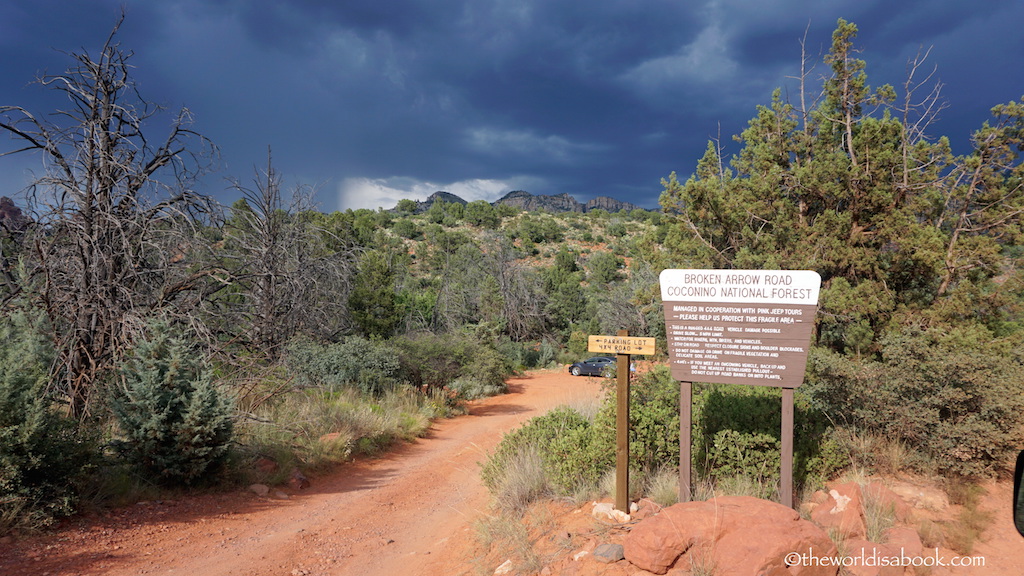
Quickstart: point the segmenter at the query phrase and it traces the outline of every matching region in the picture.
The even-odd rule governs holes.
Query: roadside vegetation
[[[953,155],[949,139],[927,132],[942,103],[937,92],[916,79],[926,63],[913,59],[903,90],[867,84],[867,64],[856,57],[856,26],[840,19],[823,62],[828,72],[818,92],[806,74],[794,103],[776,91],[729,148],[724,141],[712,140],[690,177],[665,177],[660,225],[667,232],[640,259],[656,270],[669,268],[812,269],[824,280],[804,385],[796,391],[795,478],[798,493],[808,494],[844,474],[921,475],[945,487],[967,487],[960,521],[921,529],[923,537],[967,552],[989,519],[977,509],[977,480],[1004,472],[1024,430],[1024,332],[1022,328],[1021,219],[1024,214],[1024,101],[994,106],[991,119],[972,135],[968,154]],[[608,398],[593,418],[570,408],[562,407],[508,434],[483,466],[482,476],[502,514],[517,517],[539,499],[609,497],[613,486],[606,479],[614,466],[614,398]],[[734,493],[778,500],[780,393],[771,388],[699,384],[693,390],[695,498]],[[631,494],[671,505],[677,483],[679,386],[659,367],[636,381],[630,410]],[[872,532],[879,533],[891,520],[884,510],[872,510]],[[811,70],[815,64],[804,58],[800,70]]]
[[[867,85],[866,64],[855,58],[856,27],[840,20],[824,62],[829,75],[817,93],[805,77],[807,109],[772,94],[728,152],[724,142],[712,141],[690,177],[666,176],[660,211],[523,212],[504,204],[401,201],[394,210],[350,210],[325,214],[313,208],[314,189],[287,187],[269,155],[252,176],[232,183],[241,199],[227,208],[189,191],[213,166],[217,148],[194,129],[187,109],[170,119],[168,133],[158,134],[130,76],[130,54],[111,40],[98,55],[72,54],[68,72],[41,79],[71,103],[67,115],[0,106],[0,127],[16,144],[45,157],[45,174],[30,193],[0,205],[0,530],[39,528],[84,506],[102,506],[158,491],[283,481],[292,470],[320,470],[425,433],[432,419],[460,413],[471,399],[503,392],[506,377],[523,369],[561,365],[587,356],[587,336],[619,331],[658,338],[663,360],[665,336],[657,274],[665,268],[773,268],[818,270],[824,282],[806,383],[796,392],[796,475],[800,487],[817,486],[850,468],[889,473],[908,471],[967,480],[993,474],[1016,446],[1024,419],[1021,245],[1024,101],[997,105],[960,156],[926,130],[941,102],[911,76],[901,90]],[[602,491],[614,457],[614,407],[607,402],[559,409],[509,434],[483,468],[483,478],[503,510],[516,514],[544,495],[585,498]],[[701,489],[777,497],[779,427],[778,390],[698,384],[694,399],[695,452]],[[678,384],[658,366],[638,379],[631,402],[636,491],[668,504],[678,456]]]

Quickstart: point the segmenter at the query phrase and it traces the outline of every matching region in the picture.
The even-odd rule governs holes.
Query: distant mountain
[[[622,210],[633,210],[641,207],[630,203],[603,196],[597,197],[583,204],[570,195],[565,193],[557,195],[535,195],[525,191],[512,191],[491,204],[495,206],[502,205],[509,205],[524,211],[531,211],[544,210],[555,213],[568,212],[586,212],[597,209],[615,212]],[[468,202],[457,195],[442,191],[437,191],[424,201],[417,202],[416,213],[428,211],[435,201],[442,201],[448,203],[459,203],[464,205]]]
[[[4,196],[0,198],[0,230],[19,231],[27,226],[28,220],[10,198]]]

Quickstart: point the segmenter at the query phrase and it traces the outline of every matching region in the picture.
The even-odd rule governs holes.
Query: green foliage
[[[496,208],[499,217],[503,219],[506,218],[510,218],[520,213],[519,209],[509,204],[499,204]]]
[[[603,472],[610,466],[614,466],[614,451],[608,452],[600,443],[590,422],[576,411],[566,407],[560,407],[542,416],[535,417],[521,427],[505,435],[494,453],[483,466],[481,477],[485,485],[494,493],[501,487],[504,477],[510,473],[510,467],[516,463],[519,454],[539,449],[543,464],[544,474],[555,491],[560,494],[570,494],[581,488],[596,486]]]
[[[394,275],[386,253],[374,249],[365,253],[360,260],[349,297],[349,309],[353,320],[362,335],[369,337],[385,338],[391,335],[401,320],[394,290]]]
[[[498,353],[494,346],[471,336],[458,334],[438,335],[426,333],[401,337],[394,340],[403,378],[414,386],[425,390],[442,388],[461,377],[470,377],[484,386],[503,388],[505,379],[513,370],[510,359]]]
[[[351,388],[368,395],[379,395],[396,386],[401,378],[401,367],[396,349],[387,343],[351,335],[339,343],[323,344],[305,340],[298,340],[291,343],[287,349],[286,362],[300,387],[313,387],[331,389]]]
[[[587,279],[592,285],[600,285],[607,284],[623,279],[620,270],[624,265],[622,259],[610,252],[601,251],[595,253],[588,259],[587,264],[589,272]]]
[[[710,477],[721,477],[738,474],[752,479],[765,480],[778,478],[781,429],[781,391],[773,387],[726,385],[703,385],[695,396],[695,455]],[[813,406],[802,388],[794,392],[794,477],[797,483],[827,480],[849,463],[833,436],[828,418]]]
[[[295,467],[305,469],[325,469],[359,455],[375,455],[397,442],[422,436],[429,429],[432,419],[445,414],[443,402],[406,388],[392,389],[379,396],[371,397],[351,388],[330,389],[318,388],[295,389],[253,409],[253,418],[239,422],[237,433],[240,445],[238,451],[245,461],[252,462],[263,456],[276,460],[283,475]],[[254,478],[264,482],[284,481],[284,477]]]
[[[540,342],[517,342],[506,336],[502,336],[496,341],[495,348],[498,354],[507,361],[516,371],[535,368],[546,368],[556,361],[558,352],[557,347],[548,340]]]
[[[824,61],[831,71],[823,84],[824,96],[813,109],[799,110],[775,91],[735,139],[739,152],[728,158],[717,140],[709,143],[692,176],[681,181],[674,172],[663,181],[664,245],[675,267],[814,269],[823,279],[809,394],[815,405],[838,422],[916,448],[937,461],[945,473],[974,475],[991,472],[1011,444],[1009,435],[1020,426],[1020,337],[1022,296],[1018,246],[1024,218],[1024,168],[1020,156],[1024,139],[1024,101],[994,106],[991,119],[972,135],[970,154],[954,156],[947,138],[926,139],[921,128],[932,120],[933,98],[914,94],[915,83],[908,81],[900,98],[891,86],[870,87],[865,62],[857,58],[856,25],[839,19]],[[730,437],[730,442],[762,444],[764,430],[728,428],[752,436]],[[840,459],[838,451],[824,451],[821,464]],[[713,449],[715,435],[704,438]]]
[[[413,214],[416,210],[417,204],[414,200],[408,199],[402,199],[398,201],[396,207],[397,211],[403,214]]]
[[[45,391],[49,367],[53,359],[53,350],[41,336],[39,326],[31,324],[24,314],[16,313],[0,324],[0,534],[14,528],[34,529],[50,524],[54,519],[74,513],[77,496],[74,485],[88,467],[92,457],[91,445],[73,422],[55,411]]]
[[[446,213],[445,206],[446,208],[447,203],[443,201],[437,200],[431,204],[430,208],[426,211],[427,220],[432,223],[441,224],[444,220]]]
[[[414,221],[408,218],[401,218],[396,221],[392,227],[394,233],[403,238],[414,240],[421,238],[422,234]]]
[[[174,484],[193,484],[205,479],[224,462],[233,433],[233,408],[231,400],[212,382],[210,369],[197,357],[197,352],[188,343],[185,336],[164,322],[155,322],[148,328],[146,336],[138,341],[121,369],[123,386],[112,394],[110,404],[124,438],[117,446],[125,460],[159,483]]]
[[[882,359],[850,358],[818,349],[811,356],[812,378],[805,387],[816,405],[837,421],[905,443],[935,458],[942,472],[967,476],[983,475],[993,472],[1019,444],[1019,432],[1024,423],[1024,384],[1021,380],[1024,345],[1020,334],[997,338],[981,326],[937,327],[933,328],[911,325],[882,338]]]
[[[679,406],[680,390],[679,383],[672,378],[666,366],[658,367],[631,382],[630,407],[630,439],[631,459],[642,472],[651,473],[664,466],[679,467]],[[615,447],[616,413],[616,401],[614,390],[607,398],[595,421],[595,427],[599,432],[605,449],[614,453]]]
[[[806,114],[783,100],[778,89],[736,139],[741,148],[730,160],[716,142],[710,142],[693,175],[681,182],[674,173],[665,180],[661,203],[672,224],[664,243],[680,267],[814,269],[822,275],[820,344],[848,354],[878,354],[881,338],[896,315],[940,305],[960,286],[990,286],[1001,273],[1014,265],[1002,248],[1017,241],[1024,213],[1024,189],[1019,184],[1023,169],[1019,160],[1024,102],[993,107],[994,122],[973,134],[971,155],[953,158],[947,139],[925,140],[919,130],[917,115],[922,110],[895,106],[895,92],[889,85],[874,89],[867,84],[866,63],[856,58],[856,26],[839,19],[825,62],[831,70],[820,105]],[[908,106],[914,95],[906,94],[902,106]]]
[[[607,234],[616,238],[620,238],[624,237],[627,233],[627,228],[624,222],[619,221],[615,221],[610,224],[606,227],[606,232]]]
[[[505,393],[509,389],[504,384],[497,386],[492,383],[486,383],[472,376],[460,376],[448,384],[447,388],[459,401],[480,399]]]
[[[497,210],[488,202],[484,200],[478,200],[468,203],[465,207],[464,214],[464,218],[466,222],[472,225],[487,229],[497,229],[501,222],[501,218]]]
[[[781,444],[777,438],[769,434],[740,432],[730,429],[718,430],[704,447],[706,452],[706,469],[712,472],[715,477],[726,478],[741,476],[750,478],[760,483],[767,483],[778,478],[781,462]]]
[[[549,217],[524,215],[520,220],[516,234],[517,237],[534,243],[553,242],[558,242],[562,240],[564,235],[562,229],[554,219]]]
[[[706,478],[719,481],[745,477],[759,485],[772,484],[778,480],[780,460],[781,399],[778,389],[764,387],[710,386],[696,386],[693,402],[693,448],[698,472]],[[567,494],[596,487],[600,477],[613,467],[616,447],[616,401],[614,393],[609,393],[592,423],[570,408],[559,408],[505,436],[495,453],[484,466],[484,481],[493,492],[498,488],[505,469],[518,452],[537,449],[544,463],[544,471],[554,493]],[[632,469],[642,478],[654,478],[664,469],[677,469],[679,464],[680,384],[672,378],[667,366],[659,366],[634,380],[631,386],[629,437]],[[794,475],[797,483],[819,483],[831,477],[849,462],[832,435],[826,419],[810,406],[801,394],[795,399],[795,420]]]
[[[541,272],[547,297],[545,311],[551,319],[550,323],[553,328],[561,331],[564,337],[565,331],[583,320],[586,313],[587,300],[581,285],[584,275],[578,270],[575,254],[562,247],[555,255],[555,264]]]

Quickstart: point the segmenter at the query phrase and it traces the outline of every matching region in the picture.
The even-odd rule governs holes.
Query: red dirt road
[[[348,464],[327,476],[314,478],[312,487],[292,494],[288,500],[261,498],[244,491],[141,504],[101,515],[71,519],[52,533],[23,540],[0,538],[0,576],[182,575],[187,576],[455,576],[493,573],[495,565],[480,565],[481,559],[469,556],[475,534],[473,523],[487,513],[489,495],[479,481],[479,462],[497,445],[503,434],[528,419],[558,405],[599,397],[601,384],[594,378],[573,378],[562,371],[544,371],[510,381],[511,394],[474,403],[468,415],[435,423],[428,437],[403,446],[385,457]],[[971,553],[984,558],[984,566],[935,570],[932,574],[1002,576],[1019,575],[1024,564],[1024,540],[1013,530],[1009,505],[1013,486],[1004,481],[990,483],[981,507],[994,513],[992,522]]]
[[[448,576],[473,572],[472,560],[464,557],[468,541],[474,537],[473,522],[487,512],[488,493],[479,480],[479,463],[497,444],[505,431],[558,405],[600,395],[597,379],[571,377],[560,370],[537,372],[510,381],[511,394],[474,403],[468,415],[436,422],[429,435],[382,458],[348,464],[328,476],[313,479],[312,487],[292,494],[288,500],[265,499],[246,492],[209,495],[172,502],[145,503],[97,517],[73,519],[52,534],[20,541],[0,540],[0,572],[3,576],[180,574],[189,576],[394,575]]]

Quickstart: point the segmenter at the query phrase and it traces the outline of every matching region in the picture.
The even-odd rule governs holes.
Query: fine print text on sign
[[[749,384],[796,388],[802,383],[810,337],[813,328],[821,277],[814,271],[698,270],[664,270],[661,275],[661,287],[672,376],[679,381]]]
[[[593,335],[588,337],[588,352],[614,354],[653,355],[655,352],[655,338],[646,337],[611,336],[601,335]]]

